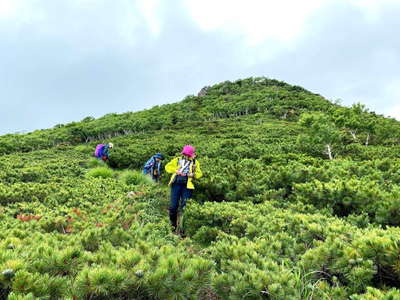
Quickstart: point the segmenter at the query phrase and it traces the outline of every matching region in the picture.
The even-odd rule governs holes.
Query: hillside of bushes
[[[88,117],[80,121],[26,134],[0,135],[0,299],[350,299],[355,300],[400,299],[400,122],[372,113],[361,103],[346,108],[302,88],[267,78],[248,78],[204,88],[197,96],[189,96],[180,102],[133,113],[107,115],[98,119]],[[167,173],[157,185],[140,173],[146,160],[157,151],[163,153],[168,161],[177,155],[184,144],[194,144],[205,176],[195,183],[196,190],[185,211],[186,238],[171,232],[168,216],[169,194]],[[107,164],[92,158],[95,145],[113,141],[114,146]]]

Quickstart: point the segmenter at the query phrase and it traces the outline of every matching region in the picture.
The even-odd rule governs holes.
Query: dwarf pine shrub
[[[96,168],[89,170],[86,174],[87,177],[100,178],[112,178],[114,175],[113,171],[110,168],[106,167],[96,167]]]
[[[102,160],[95,158],[90,159],[87,163],[87,165],[89,168],[104,167],[106,166],[106,163]]]
[[[400,275],[400,170],[400,125],[398,121],[362,111],[349,120],[347,110],[301,88],[265,78],[250,78],[211,86],[201,97],[189,96],[179,104],[171,104],[136,113],[110,114],[98,120],[86,120],[26,134],[0,136],[0,298],[18,300],[43,299],[276,299],[349,299],[354,300],[399,299]],[[181,146],[188,143],[195,145],[204,176],[194,182],[193,198],[187,201],[184,218],[186,238],[172,234],[168,216],[169,190],[166,186],[170,175],[165,173],[159,185],[153,185],[151,178],[137,171],[150,156],[160,151],[165,157],[164,165],[179,154]],[[95,141],[118,144],[111,152],[108,163],[93,158]],[[301,127],[298,121],[303,113],[323,112],[325,122],[317,122],[318,128]],[[335,157],[331,162],[326,154],[327,144]],[[314,138],[296,139],[301,134]]]
[[[126,184],[129,185],[152,185],[153,181],[150,176],[145,175],[142,173],[138,171],[132,171],[128,170],[123,172],[120,176],[120,180]]]
[[[17,293],[11,292],[13,293],[9,294],[7,299],[10,300],[34,300],[36,299],[34,295],[31,293],[24,295],[24,294],[22,295]]]

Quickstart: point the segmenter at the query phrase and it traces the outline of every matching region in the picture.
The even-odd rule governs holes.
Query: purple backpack
[[[94,156],[100,158],[101,158],[103,153],[103,149],[105,145],[103,144],[98,144],[95,149]]]

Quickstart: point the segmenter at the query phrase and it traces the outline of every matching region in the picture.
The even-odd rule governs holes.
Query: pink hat
[[[193,158],[195,153],[195,148],[193,146],[189,145],[185,145],[183,148],[182,152],[180,153],[187,156]]]

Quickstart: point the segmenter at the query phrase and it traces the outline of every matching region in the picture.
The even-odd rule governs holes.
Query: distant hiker
[[[94,154],[95,157],[100,160],[107,161],[109,158],[109,150],[113,148],[113,143],[109,143],[105,145],[103,144],[98,144],[96,147]]]
[[[191,198],[194,187],[193,180],[202,177],[202,173],[199,161],[195,159],[196,156],[194,147],[190,145],[185,145],[181,153],[183,156],[175,158],[168,163],[165,168],[166,172],[172,174],[169,185],[171,186],[171,197],[169,213],[171,224],[176,231],[177,226],[178,208],[183,211],[186,205],[186,201]]]
[[[146,163],[144,166],[143,173],[152,177],[152,179],[156,182],[158,182],[160,178],[162,171],[162,160],[164,160],[164,156],[160,153],[156,153],[158,154],[153,155]]]

